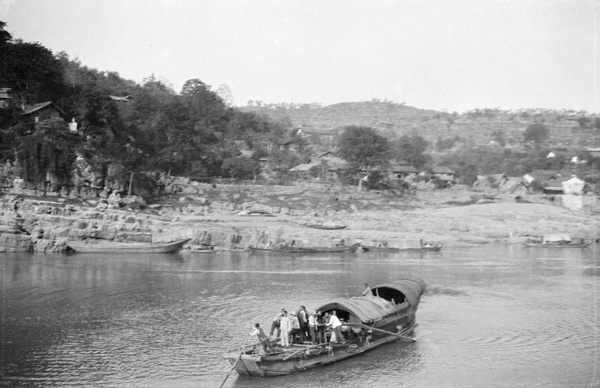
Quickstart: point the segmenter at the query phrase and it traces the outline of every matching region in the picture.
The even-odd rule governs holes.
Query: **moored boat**
[[[354,252],[360,247],[359,243],[348,246],[322,247],[291,247],[269,248],[261,248],[250,246],[249,245],[248,249],[253,252],[262,252],[285,253],[333,253],[350,252]]]
[[[591,241],[586,241],[580,238],[572,238],[567,234],[551,234],[540,237],[529,238],[524,244],[527,247],[538,247],[561,248],[584,248],[591,245]]]
[[[365,251],[388,252],[438,252],[442,250],[443,243],[439,242],[437,243],[427,243],[423,244],[419,247],[414,247],[404,248],[383,246],[379,246],[361,245],[361,248]]]
[[[305,224],[306,227],[310,228],[326,230],[339,230],[344,229],[348,226],[340,224],[329,224],[323,223],[325,224]]]
[[[315,344],[311,343],[295,344],[290,347],[274,346],[274,352],[264,353],[258,345],[244,346],[239,350],[233,350],[223,355],[240,375],[267,377],[285,375],[331,364],[369,351],[388,343],[398,341],[415,342],[410,336],[416,326],[416,313],[420,299],[426,287],[422,279],[401,279],[391,283],[379,285],[371,288],[371,294],[346,299],[334,300],[320,306],[317,310],[323,313],[335,313],[342,322],[343,342]]]
[[[80,241],[71,241],[66,244],[71,248],[73,253],[124,253],[128,254],[137,253],[168,253],[175,252],[182,248],[182,246],[190,240],[190,238],[167,243],[131,243],[106,241],[102,242],[86,240]]]
[[[267,211],[261,210],[246,210],[239,212],[238,215],[243,216],[249,216],[268,217],[275,217],[273,214]]]

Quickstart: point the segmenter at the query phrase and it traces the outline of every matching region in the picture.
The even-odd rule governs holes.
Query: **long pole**
[[[132,171],[131,174],[129,185],[128,196],[131,196],[132,187],[133,175],[134,175]]]
[[[228,373],[224,380],[220,386],[220,388],[222,388],[227,380],[229,376],[234,369],[237,363],[241,358],[245,351],[245,348],[247,340],[251,337],[249,336],[251,335],[247,336],[245,340],[239,355],[235,362],[233,363],[232,367]]]
[[[396,336],[403,339],[413,342],[416,342],[416,340],[412,338],[395,333],[377,328],[362,324],[359,324],[347,323],[344,325],[351,326],[359,326],[364,328],[381,332],[390,335]]]

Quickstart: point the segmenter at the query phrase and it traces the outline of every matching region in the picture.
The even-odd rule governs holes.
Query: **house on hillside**
[[[432,176],[441,180],[449,181],[454,182],[455,178],[455,172],[449,168],[445,166],[437,166],[432,168]]]
[[[58,107],[51,101],[40,103],[30,106],[26,107],[24,112],[21,115],[22,117],[31,119],[35,123],[54,117],[64,118],[66,115],[64,111]]]
[[[523,183],[528,189],[528,191],[534,191],[537,189],[541,190],[542,187],[546,186],[548,187],[553,186],[557,186],[556,182],[562,177],[560,170],[533,170],[523,176]]]
[[[582,194],[586,186],[585,181],[579,179],[575,173],[569,173],[552,170],[535,170],[523,176],[523,184],[527,187],[529,192],[540,190],[542,193],[550,195],[571,194]]]
[[[433,179],[431,180],[435,183],[437,180],[436,187],[441,188],[446,188],[455,185],[455,172],[449,168],[444,166],[437,166],[432,168],[432,175]]]
[[[572,194],[579,195],[583,194],[586,184],[584,180],[577,178],[576,174],[572,174],[569,178],[561,182],[562,189],[564,194]]]
[[[309,139],[313,141],[319,142],[320,145],[330,147],[335,147],[339,133],[336,128],[315,127],[309,126],[300,126],[295,130],[294,134],[301,137]]]
[[[290,173],[293,173],[299,177],[305,179],[309,179],[317,175],[320,167],[320,163],[308,163],[304,164],[301,164],[294,167],[289,170]]]
[[[116,102],[120,102],[127,103],[133,100],[133,97],[129,96],[131,95],[121,96],[109,95],[109,98],[112,100]]]
[[[349,168],[349,163],[345,160],[341,158],[335,153],[332,151],[326,151],[319,154],[310,157],[310,163],[323,163],[327,164],[331,168],[338,170],[344,170]]]
[[[342,172],[346,170],[350,167],[349,163],[339,157],[332,151],[327,151],[310,157],[309,163],[301,164],[289,170],[289,172],[296,173],[300,176],[305,178],[312,177],[317,177],[320,179],[329,180],[337,180]]]
[[[389,167],[388,172],[390,176],[396,179],[401,179],[410,181],[417,177],[419,171],[415,167],[411,165],[407,165],[391,164]]]

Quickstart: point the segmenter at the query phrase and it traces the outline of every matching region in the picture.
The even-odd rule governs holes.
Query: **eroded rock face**
[[[31,237],[32,236],[19,234],[0,233],[0,252],[34,252],[34,243]]]

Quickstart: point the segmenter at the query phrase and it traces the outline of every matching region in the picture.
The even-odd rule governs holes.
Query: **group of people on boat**
[[[275,352],[274,346],[279,342],[279,346],[286,348],[294,344],[307,344],[344,343],[350,331],[343,318],[339,318],[335,310],[324,314],[320,311],[314,311],[308,312],[305,306],[301,305],[298,310],[289,312],[283,308],[272,320],[269,336],[265,334],[259,323],[256,323],[254,328],[250,335],[257,337],[265,353]]]

